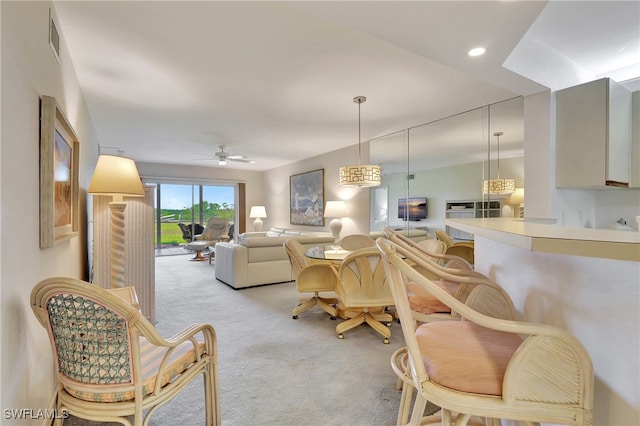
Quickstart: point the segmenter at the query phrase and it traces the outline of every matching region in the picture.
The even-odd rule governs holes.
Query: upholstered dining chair
[[[343,340],[345,332],[366,322],[370,326],[384,337],[383,342],[388,345],[391,332],[389,327],[393,318],[385,309],[393,305],[393,300],[387,282],[380,256],[376,247],[356,250],[347,255],[340,264],[337,270],[336,292],[339,300],[339,309],[347,313],[347,319],[336,326],[336,331],[339,338]]]
[[[340,241],[340,245],[344,250],[353,251],[363,248],[371,247],[375,247],[375,240],[368,235],[360,234],[351,234],[343,237]]]
[[[446,244],[446,254],[458,256],[464,259],[473,265],[474,261],[475,246],[473,241],[460,241],[456,242],[445,232],[441,230],[436,230],[435,232],[436,238],[442,241]]]
[[[204,403],[207,426],[220,425],[219,393],[216,336],[213,326],[206,324],[192,324],[171,338],[165,340],[136,308],[114,293],[84,281],[70,278],[57,277],[42,280],[31,291],[31,307],[38,320],[47,331],[53,352],[57,378],[56,407],[82,419],[105,422],[116,422],[131,426],[131,415],[135,426],[147,425],[155,410],[181,393],[188,384],[202,374],[204,381]]]
[[[293,239],[288,239],[283,244],[290,261],[295,279],[296,288],[299,293],[313,293],[313,296],[306,298],[301,298],[298,305],[292,310],[292,318],[297,320],[299,314],[317,305],[331,316],[331,319],[336,319],[336,305],[338,301],[335,297],[325,298],[319,293],[335,293],[336,281],[336,277],[334,272],[329,263],[312,263],[304,254],[304,246],[299,242]]]
[[[477,301],[482,303],[482,294],[471,295],[464,304],[410,266],[407,260],[419,264],[424,261],[413,251],[408,251],[388,240],[380,238],[377,243],[401,323],[406,344],[407,366],[417,393],[409,425],[417,425],[431,420],[422,418],[428,400],[441,408],[440,419],[443,425],[466,425],[472,416],[486,419],[487,424],[496,424],[496,419],[576,425],[593,425],[594,374],[590,357],[578,340],[564,330],[552,326],[490,317],[479,312],[473,297],[478,296]],[[408,281],[413,281],[458,313],[465,320],[430,322],[415,328],[407,291]]]

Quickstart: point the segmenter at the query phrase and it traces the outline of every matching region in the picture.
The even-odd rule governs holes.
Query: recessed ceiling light
[[[485,53],[486,49],[482,47],[472,48],[468,53],[468,55],[474,57],[482,55]]]

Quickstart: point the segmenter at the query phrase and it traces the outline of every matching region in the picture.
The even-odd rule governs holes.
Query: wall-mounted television
[[[422,219],[426,219],[428,214],[428,205],[426,197],[414,197],[410,198],[402,198],[398,200],[398,218],[400,219],[412,221],[418,221]]]

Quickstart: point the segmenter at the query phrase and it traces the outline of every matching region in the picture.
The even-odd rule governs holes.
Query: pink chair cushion
[[[518,335],[487,329],[468,321],[442,321],[420,325],[416,331],[416,335],[427,373],[431,381],[451,389],[467,392],[498,396],[502,395],[502,387],[505,371],[512,356],[523,341]]]
[[[451,312],[451,309],[419,285],[413,282],[409,282],[407,285],[407,291],[411,310],[424,314]],[[459,284],[457,283],[443,281],[434,281],[434,283],[455,297]]]

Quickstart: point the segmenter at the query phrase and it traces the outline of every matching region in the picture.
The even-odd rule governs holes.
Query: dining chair
[[[444,231],[440,230],[436,230],[435,234],[437,238],[442,241],[446,244],[446,254],[458,256],[463,258],[471,264],[474,265],[475,251],[475,246],[473,241],[460,241],[456,242]]]
[[[72,278],[54,277],[39,282],[31,291],[30,304],[35,315],[48,334],[52,350],[57,381],[56,394],[56,408],[83,419],[102,422],[116,422],[130,426],[147,425],[154,412],[161,406],[179,395],[186,397],[190,393],[180,393],[201,374],[204,379],[204,413],[206,426],[221,424],[216,336],[214,328],[207,324],[192,324],[169,339],[163,338],[143,315],[120,294],[116,294],[87,282]],[[63,419],[57,418],[55,424],[60,426]],[[180,413],[176,411],[176,422],[179,422]]]
[[[339,310],[346,313],[347,319],[336,326],[336,333],[340,339],[344,339],[344,332],[366,323],[384,337],[383,342],[388,345],[391,334],[390,327],[393,316],[385,310],[393,305],[393,300],[389,289],[378,249],[373,247],[356,250],[347,255],[340,264],[336,272],[337,276],[336,291],[339,302]]]
[[[456,255],[448,254],[446,252],[446,243],[440,239],[429,238],[420,242],[416,242],[389,227],[385,227],[383,230],[383,236],[389,239],[393,238],[394,241],[419,250],[429,256],[438,263],[449,268],[458,269],[473,270],[473,265],[463,258]]]
[[[340,246],[345,250],[352,251],[363,248],[371,247],[375,247],[375,240],[368,235],[360,234],[351,234],[343,237],[340,241]]]
[[[475,302],[482,304],[484,286],[477,286],[464,304],[414,269],[407,260],[419,265],[425,261],[413,251],[407,250],[391,241],[381,238],[376,243],[381,255],[406,343],[406,367],[417,392],[409,424],[415,426],[435,421],[434,417],[424,418],[424,408],[429,401],[442,408],[438,419],[444,425],[465,426],[472,417],[484,418],[487,424],[497,425],[498,419],[576,425],[593,425],[594,375],[590,357],[579,341],[566,331],[554,326],[496,318],[481,313]],[[422,324],[415,328],[407,290],[408,281],[416,283],[459,314],[463,321],[439,321]],[[398,356],[402,359],[402,354],[397,351],[392,357],[392,367]]]
[[[316,305],[318,306],[330,315],[332,319],[336,319],[337,310],[335,306],[338,302],[337,298],[331,297],[324,297],[319,293],[328,292],[335,293],[336,283],[336,278],[335,273],[329,263],[312,263],[304,254],[304,246],[299,242],[294,239],[288,239],[283,244],[290,261],[298,293],[313,293],[312,297],[299,299],[298,305],[293,309],[292,316],[293,319],[298,319],[298,315]]]

